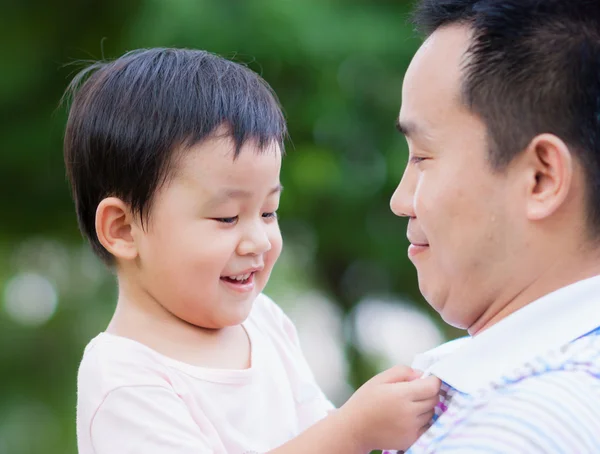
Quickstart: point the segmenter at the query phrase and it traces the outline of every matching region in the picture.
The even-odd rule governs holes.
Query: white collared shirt
[[[509,316],[475,337],[453,341],[418,357],[413,366],[436,376],[444,382],[434,425],[407,453],[414,454],[455,452],[460,454],[479,453],[600,453],[600,275],[560,289],[537,300]]]

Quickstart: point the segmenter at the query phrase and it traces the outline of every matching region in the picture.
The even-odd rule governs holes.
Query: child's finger
[[[433,376],[428,377],[423,379],[411,381],[412,382],[405,384],[411,394],[413,401],[417,401],[426,400],[438,395],[441,386],[441,382],[438,378]]]
[[[431,398],[411,403],[415,406],[415,407],[419,413],[424,413],[434,409],[439,402],[439,398],[436,396]]]
[[[436,411],[432,408],[422,413],[417,416],[417,420],[421,425],[427,424],[431,421]]]
[[[372,382],[379,383],[394,383],[411,381],[415,380],[420,377],[421,373],[420,371],[416,371],[408,366],[395,366],[382,372],[371,379]]]

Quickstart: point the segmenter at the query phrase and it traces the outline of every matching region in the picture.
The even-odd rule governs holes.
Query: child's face
[[[220,328],[239,324],[247,318],[254,299],[264,288],[282,248],[282,240],[275,212],[278,208],[281,189],[280,182],[281,152],[275,143],[261,153],[252,141],[246,143],[237,159],[233,161],[233,141],[228,138],[213,138],[193,147],[176,162],[175,175],[168,185],[158,192],[151,207],[150,223],[145,232],[137,228],[135,241],[138,245],[140,283],[149,295],[175,316],[194,325],[209,328]]]

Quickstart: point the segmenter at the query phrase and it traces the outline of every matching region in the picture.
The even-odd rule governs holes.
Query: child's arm
[[[269,454],[297,454],[309,452],[353,453],[363,454],[371,450],[384,448],[405,449],[412,445],[427,428],[432,418],[434,409],[439,400],[438,396],[440,381],[434,377],[417,380],[419,374],[410,368],[399,366],[388,370],[376,376],[360,388],[344,406],[297,437],[280,447],[269,452]]]
[[[360,388],[346,404],[290,441],[270,452],[270,454],[351,453],[363,454],[371,449],[382,448],[404,449],[413,443],[424,430],[431,419],[436,404],[439,381],[435,378],[415,379],[420,375],[408,367],[395,367],[376,376]],[[212,446],[219,444],[211,422],[193,418],[181,398],[168,388],[157,386],[135,387],[120,387],[105,398],[101,406],[95,413],[91,427],[83,428],[82,436],[90,436],[95,454],[105,454],[142,452],[146,454],[214,454]]]

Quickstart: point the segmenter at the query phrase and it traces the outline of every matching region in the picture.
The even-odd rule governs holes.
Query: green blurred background
[[[407,21],[410,3],[397,0],[3,0],[0,15],[0,119],[0,193],[0,296],[0,454],[75,454],[76,373],[84,345],[106,326],[115,303],[115,277],[96,260],[78,232],[62,161],[62,138],[67,112],[57,104],[76,68],[73,61],[112,58],[134,48],[162,46],[203,48],[248,65],[272,85],[284,106],[292,139],[288,144],[282,178],[285,188],[280,213],[285,250],[267,291],[296,322],[308,360],[329,397],[338,405],[372,374],[394,363],[409,363],[415,354],[462,333],[444,326],[418,293],[416,274],[406,255],[405,221],[392,215],[388,203],[408,158],[406,144],[393,127],[401,101],[401,85],[404,72],[419,42]]]

